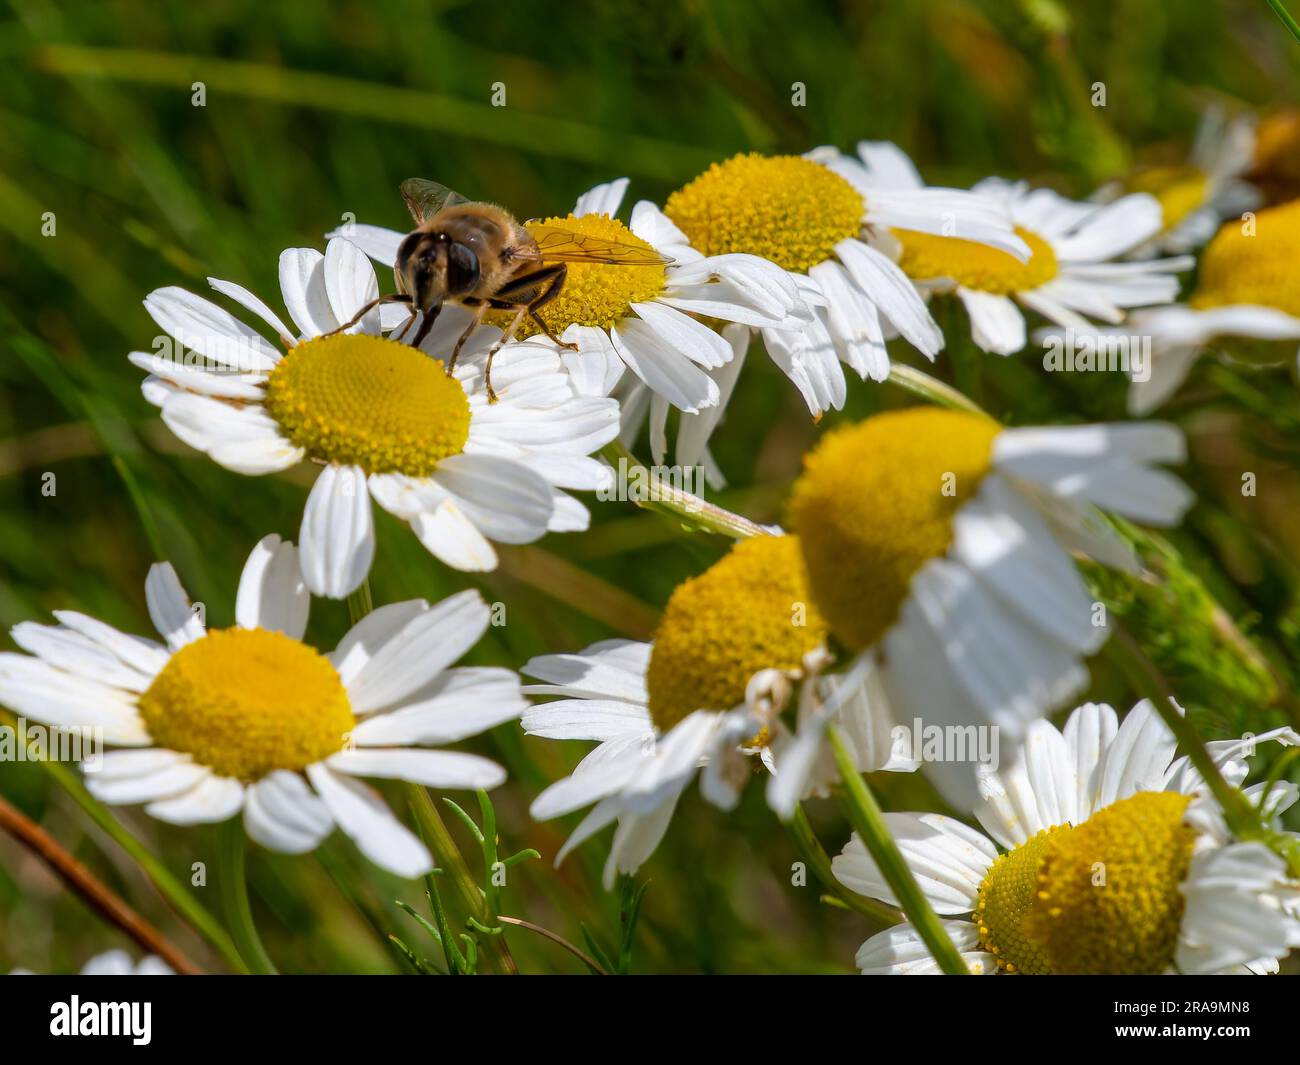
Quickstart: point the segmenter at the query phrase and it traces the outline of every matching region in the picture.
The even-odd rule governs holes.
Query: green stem
[[[915,367],[895,362],[891,367],[890,374],[885,383],[890,384],[937,405],[990,418],[987,412],[961,392]]]
[[[249,971],[234,943],[218,921],[194,898],[192,894],[149,849],[135,837],[99,802],[87,791],[74,771],[68,765],[41,759],[40,765],[84,813],[134,861],[173,908],[188,923],[241,974]]]
[[[880,924],[889,925],[900,923],[903,918],[897,909],[877,900],[868,898],[851,891],[834,876],[831,861],[812,829],[802,804],[798,804],[792,817],[786,826],[798,852],[817,878],[832,894],[849,908]]]
[[[227,920],[234,941],[248,968],[256,975],[276,975],[276,969],[263,947],[254,923],[247,891],[246,872],[246,842],[241,818],[233,817],[218,826],[219,885]]]
[[[667,514],[693,528],[737,539],[760,535],[770,535],[769,531],[751,520],[708,502],[701,497],[677,488],[659,479],[646,476],[648,499],[634,499],[636,505],[648,510]],[[627,470],[646,467],[621,442],[615,441],[601,449],[601,455],[617,469],[621,459]]]
[[[359,587],[347,597],[346,601],[351,625],[355,625],[373,610],[373,601],[368,576]]]
[[[912,924],[944,973],[950,975],[968,975],[967,967],[922,891],[888,829],[882,812],[864,779],[857,770],[837,728],[832,724],[827,733],[844,787],[844,804],[850,821]]]
[[[1244,794],[1226,782],[1190,720],[1178,710],[1165,678],[1131,634],[1121,625],[1112,620],[1113,635],[1106,645],[1111,657],[1141,695],[1149,699],[1222,808],[1227,822],[1234,832],[1247,837],[1258,836],[1262,828],[1258,814]]]
[[[1296,41],[1300,43],[1300,26],[1280,0],[1265,0]]]

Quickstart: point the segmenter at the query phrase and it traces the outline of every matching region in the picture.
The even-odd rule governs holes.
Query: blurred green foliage
[[[277,305],[276,259],[284,246],[313,245],[343,217],[401,226],[400,179],[421,174],[529,216],[563,213],[590,184],[629,174],[634,196],[660,200],[711,162],[741,150],[792,152],[867,138],[899,141],[934,183],[966,184],[990,173],[1025,177],[1082,196],[1161,144],[1183,151],[1207,102],[1265,108],[1297,96],[1296,50],[1262,2],[1187,0],[664,0],[660,2],[231,2],[220,4],[13,0],[0,13],[0,616],[3,627],[68,606],[144,633],[143,576],[157,554],[170,558],[215,625],[230,623],[238,569],[254,541],[270,531],[295,538],[305,492],[301,478],[242,478],[190,453],[162,429],[124,355],[149,346],[158,331],[140,305],[148,290],[173,283],[204,293],[208,275],[235,280]],[[1263,415],[1244,396],[1202,380],[1172,411],[1196,436],[1189,479],[1205,501],[1169,543],[1149,543],[1164,589],[1111,588],[1116,608],[1223,731],[1274,719],[1297,660],[1297,454],[1286,438],[1295,397],[1280,400],[1262,375]],[[737,813],[725,816],[688,793],[655,859],[650,861],[632,971],[849,971],[867,922],[819,903],[817,887],[791,887],[792,848],[752,787]],[[675,584],[719,557],[726,544],[623,505],[603,504],[589,530],[505,554],[499,572],[474,578],[441,569],[405,531],[381,514],[374,598],[440,597],[470,584],[508,605],[508,625],[492,631],[470,658],[517,667],[538,652],[573,649],[618,632],[644,636]],[[284,971],[403,971],[405,964],[383,935],[413,930],[395,899],[426,912],[419,888],[379,873],[337,835],[315,858],[249,855],[255,909],[268,949]],[[504,852],[534,846],[545,859],[513,869],[502,907],[582,945],[584,932],[617,950],[620,894],[599,889],[604,843],[587,844],[557,873],[548,866],[569,824],[534,825],[525,812],[533,795],[572,766],[582,749],[532,741],[503,726],[483,746],[510,766],[511,782],[494,795]],[[900,396],[854,382],[847,411],[813,427],[793,390],[764,357],[751,357],[715,450],[733,486],[715,499],[760,521],[780,520],[784,489],[817,432]],[[0,965],[70,972],[96,951],[125,944],[10,840],[0,838]],[[210,951],[169,912],[141,875],[33,765],[0,766],[0,789],[207,967],[220,968]],[[1122,417],[1122,384],[1044,376],[1030,353],[988,363],[985,396],[995,414],[1019,422]],[[183,879],[215,853],[210,832],[168,828],[128,810],[119,815]],[[583,972],[582,963],[542,938],[512,930],[508,939],[523,971]],[[316,603],[309,636],[328,646],[347,628],[343,604]],[[922,778],[879,781],[887,805],[935,802]],[[849,834],[830,803],[809,811],[829,850]],[[1261,639],[1260,661],[1225,644],[1223,617]],[[1231,473],[1249,460],[1262,473],[1259,499],[1242,500]],[[1099,664],[1097,692],[1123,705],[1130,697]],[[44,213],[54,212],[57,236],[41,235]],[[805,85],[806,106],[790,106],[796,82]],[[1101,81],[1107,106],[1088,102]],[[508,106],[489,104],[499,82]]]

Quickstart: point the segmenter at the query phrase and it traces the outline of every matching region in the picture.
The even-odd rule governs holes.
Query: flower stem
[[[859,835],[911,923],[944,973],[950,975],[968,975],[967,967],[919,886],[889,831],[880,808],[862,776],[857,770],[837,728],[831,725],[827,733],[844,787],[844,803],[850,822]]]
[[[481,922],[491,919],[486,900],[425,787],[408,782],[406,786],[409,801],[414,815],[425,840],[439,866],[449,870],[452,882],[469,915]],[[373,601],[368,576],[356,591],[350,595],[346,601],[353,626],[373,610]],[[504,938],[497,937],[495,943],[501,955],[501,963],[507,972],[516,973],[517,969]]]
[[[701,497],[675,487],[663,479],[646,475],[645,479],[647,499],[632,499],[639,507],[668,515],[692,528],[738,539],[758,535],[770,535],[769,531],[751,520],[708,502]],[[618,470],[621,461],[625,470],[636,468],[647,469],[619,440],[602,447],[600,454]]]
[[[1300,26],[1284,5],[1281,0],[1265,0],[1296,41],[1300,43]]]
[[[188,923],[241,974],[249,971],[230,937],[214,917],[150,850],[126,829],[103,804],[90,795],[73,769],[62,763],[42,759],[39,764],[84,813],[136,863],[176,912]],[[12,722],[9,714],[0,714],[0,718]]]
[[[905,364],[895,363],[891,367],[890,374],[885,383],[898,387],[931,403],[948,408],[991,418],[980,406],[956,389],[916,368]]]
[[[1226,782],[1193,724],[1176,706],[1166,680],[1133,636],[1121,625],[1112,621],[1113,633],[1107,645],[1113,659],[1141,695],[1149,699],[1222,808],[1229,826],[1239,835],[1257,836],[1262,828],[1258,813],[1245,796]]]
[[[233,939],[248,969],[258,975],[276,975],[276,969],[263,947],[254,923],[247,891],[246,872],[246,842],[241,817],[233,817],[218,826],[219,885],[227,921]]]
[[[860,895],[844,886],[833,874],[831,861],[812,829],[802,804],[797,804],[793,815],[786,826],[798,852],[820,882],[839,900],[849,908],[878,923],[888,925],[900,923],[903,918],[899,911],[883,902]]]

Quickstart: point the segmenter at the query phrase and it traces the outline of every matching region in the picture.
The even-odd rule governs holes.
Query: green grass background
[[[170,558],[214,625],[230,624],[238,571],[253,542],[270,531],[295,538],[306,491],[301,476],[243,478],[189,452],[163,430],[125,353],[148,348],[158,331],[140,304],[149,290],[174,283],[205,294],[207,275],[238,281],[278,308],[276,257],[286,246],[313,245],[344,216],[400,227],[406,218],[395,188],[405,176],[424,175],[531,217],[565,212],[590,184],[627,174],[634,198],[661,199],[713,161],[745,149],[783,153],[886,137],[910,150],[931,182],[965,184],[991,173],[1028,178],[1080,196],[1162,147],[1178,156],[1208,101],[1267,109],[1296,99],[1296,50],[1262,0],[889,0],[664,0],[660,2],[131,3],[22,0],[0,6],[0,616],[3,627],[72,607],[134,632],[149,632],[142,581],[155,556]],[[1278,699],[1205,622],[1214,606],[1254,635],[1289,684],[1295,644],[1297,402],[1278,369],[1209,380],[1172,411],[1194,435],[1190,480],[1205,500],[1175,540],[1192,605],[1137,602],[1132,615],[1152,653],[1195,693],[1194,710],[1215,734],[1274,721]],[[644,972],[846,972],[869,924],[818,902],[818,888],[791,886],[792,848],[752,787],[738,813],[724,816],[688,793],[666,842],[640,875],[650,883],[632,969]],[[499,572],[471,577],[440,568],[407,531],[380,514],[375,601],[442,596],[469,585],[508,605],[508,625],[491,631],[470,660],[516,666],[538,652],[576,649],[611,634],[646,635],[675,584],[717,559],[726,544],[625,505],[594,503],[592,530],[505,552]],[[384,931],[437,955],[393,900],[422,907],[421,889],[374,870],[337,833],[318,858],[250,854],[254,909],[269,951],[284,971],[402,971]],[[504,726],[478,745],[510,766],[511,782],[495,794],[504,850],[535,846],[545,859],[512,870],[504,908],[579,942],[583,925],[607,945],[618,935],[618,899],[598,886],[607,835],[552,872],[549,862],[572,821],[536,826],[525,813],[532,796],[571,767],[584,748],[531,740]],[[733,487],[714,498],[758,520],[774,521],[802,453],[826,426],[901,399],[886,389],[853,381],[848,411],[813,426],[793,389],[760,353],[750,360],[715,449]],[[9,839],[0,838],[0,966],[74,972],[95,951],[127,944]],[[142,875],[34,765],[0,765],[0,789],[207,968],[222,964],[171,912]],[[1032,353],[986,365],[985,397],[998,415],[1019,422],[1123,416],[1118,382],[1046,379]],[[118,816],[187,882],[192,863],[214,861],[212,831],[172,829],[125,809]],[[528,932],[511,932],[511,947],[525,972],[581,972],[575,959]],[[343,603],[317,602],[309,634],[329,647],[347,627]],[[849,834],[832,803],[813,803],[812,817],[832,854]],[[920,778],[879,782],[895,808],[934,801]],[[1257,500],[1237,498],[1234,461],[1246,454],[1267,474]],[[1097,693],[1126,706],[1130,695],[1099,665]],[[1089,107],[1090,85],[1105,82],[1107,107]],[[56,214],[57,236],[41,236],[43,212]],[[505,84],[508,107],[489,106],[496,82]],[[806,107],[790,106],[794,83],[806,86]],[[193,83],[205,83],[206,107],[191,105]],[[216,911],[216,889],[194,889]],[[348,897],[365,901],[369,925]]]

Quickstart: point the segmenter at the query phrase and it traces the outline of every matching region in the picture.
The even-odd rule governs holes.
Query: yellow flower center
[[[981,243],[909,230],[892,230],[903,248],[899,265],[908,276],[919,281],[948,277],[965,288],[1002,295],[1035,289],[1058,275],[1058,263],[1053,249],[1042,237],[1016,225],[1015,232],[1031,249],[1031,259],[1023,263],[1008,253]]]
[[[1197,168],[1181,166],[1154,166],[1140,170],[1130,177],[1126,183],[1127,191],[1148,193],[1157,199],[1162,209],[1164,230],[1171,229],[1206,202],[1209,191],[1208,176]]]
[[[468,438],[470,418],[469,399],[460,383],[445,372],[443,364],[411,346],[371,335],[343,334],[307,340],[291,349],[270,374],[264,406],[294,444],[305,449],[311,458],[362,467],[367,473],[401,473],[416,477],[429,476],[441,460],[462,451]]]
[[[914,574],[927,562],[946,553],[952,538],[952,520],[957,509],[973,495],[990,466],[991,447],[999,426],[979,416],[932,408],[915,408],[878,415],[827,435],[805,460],[805,470],[794,486],[790,508],[792,526],[799,535],[813,597],[835,636],[852,651],[873,645],[895,621]]]
[[[833,257],[836,243],[859,235],[865,209],[863,197],[850,183],[821,164],[796,156],[766,156],[750,153],[717,163],[668,198],[664,212],[688,237],[694,247],[706,256],[734,253],[757,255],[798,273]]]
[[[806,654],[826,642],[826,624],[809,601],[797,539],[791,536],[758,536],[737,543],[727,555],[702,574],[679,585],[670,598],[654,636],[647,676],[650,715],[660,731],[667,731],[696,709],[729,710],[743,703],[746,687],[753,675],[766,668],[798,670]]]
[[[298,771],[340,750],[355,722],[345,688],[330,661],[314,649],[279,632],[233,628],[213,631],[177,651],[139,699],[139,712],[156,746],[188,754],[220,775],[251,782],[277,769]]]
[[[1044,854],[1053,838],[1070,830],[1069,826],[1057,826],[1040,832],[1023,844],[997,858],[981,884],[973,918],[978,928],[981,948],[997,956],[999,971],[1029,975],[1048,974],[1051,970],[1043,947],[1027,936],[1022,926],[1038,894],[1038,873]]]
[[[1300,250],[1300,199],[1287,204],[1260,210],[1249,227],[1241,219],[1227,222],[1206,247],[1201,263],[1196,291],[1189,300],[1190,305],[1198,309],[1239,304],[1268,306],[1300,318],[1300,286],[1296,282],[1295,262]]]
[[[555,335],[559,336],[572,324],[608,329],[630,315],[632,303],[652,301],[664,291],[667,272],[662,264],[640,266],[571,262],[567,266],[567,275],[559,295],[539,309],[538,313]],[[622,223],[605,215],[588,215],[580,217],[547,218],[542,224],[561,227],[575,233],[602,238],[653,252],[652,246],[634,234]],[[489,313],[485,320],[501,327],[508,327],[515,315],[514,310]],[[522,338],[541,332],[526,315],[515,334]]]
[[[1077,827],[1060,826],[1046,830],[996,860],[981,885],[975,915],[983,948],[995,954],[1002,971],[1030,974],[1161,974],[1174,958],[1185,901],[1180,890],[1190,864],[1196,832],[1182,822],[1190,797],[1175,793],[1142,792],[1108,806]]]

